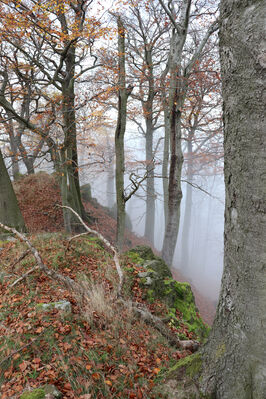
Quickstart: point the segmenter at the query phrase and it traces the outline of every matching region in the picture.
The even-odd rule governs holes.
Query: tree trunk
[[[168,210],[167,221],[162,250],[162,257],[170,268],[172,264],[178,234],[180,218],[180,208],[182,197],[181,182],[181,178],[183,159],[181,144],[181,114],[178,107],[177,109],[175,100],[173,106],[171,109],[172,116],[171,117],[171,154],[170,167],[168,191],[169,195],[168,202]]]
[[[146,163],[147,161],[146,168],[147,175],[146,186],[146,210],[145,227],[145,231],[144,235],[150,242],[153,246],[154,240],[154,233],[155,211],[155,197],[154,176],[154,172],[153,149],[153,133],[152,118],[146,119]]]
[[[13,119],[11,119],[8,121],[8,125],[7,129],[9,136],[11,153],[12,167],[12,175],[14,180],[16,180],[19,178],[20,172],[18,158],[18,148],[15,140],[14,133],[14,128]]]
[[[118,115],[117,124],[115,134],[115,143],[116,165],[116,192],[117,214],[117,228],[116,241],[118,250],[122,251],[124,242],[125,222],[125,208],[124,179],[124,173],[125,169],[124,162],[124,137],[126,128],[127,108],[127,100],[133,88],[126,89],[125,72],[125,29],[121,19],[118,15],[117,19],[118,35],[119,72],[118,83],[119,88]]]
[[[226,190],[224,271],[217,313],[209,341],[204,349],[205,359],[204,364],[205,370],[201,384],[202,391],[213,398],[222,399],[266,399],[266,320],[265,315],[266,293],[266,237],[265,214],[266,183],[265,164],[265,105],[262,100],[265,96],[265,72],[266,64],[264,40],[266,36],[265,25],[266,2],[254,0],[244,1],[221,0],[221,13],[220,48],[223,89],[225,136],[225,178]]]
[[[168,108],[166,103],[164,101],[164,115],[165,131],[164,140],[163,161],[162,167],[163,185],[163,191],[164,207],[164,211],[165,227],[166,229],[168,214],[168,196],[169,198],[168,191],[168,171],[169,157],[170,135],[170,128],[169,113]]]
[[[6,169],[2,155],[1,150],[0,151],[0,222],[6,225],[14,228],[19,231],[26,231],[26,229],[22,215],[19,208],[16,196],[14,192],[13,187]]]
[[[62,91],[63,97],[62,108],[65,140],[64,141],[64,148],[61,152],[62,169],[63,177],[61,184],[61,192],[63,205],[69,206],[79,214],[85,222],[89,220],[81,200],[78,166],[77,137],[76,125],[75,104],[74,76],[75,74],[75,48],[73,47],[69,49],[66,59],[66,68],[68,72],[67,76],[68,76],[62,86]],[[83,230],[83,226],[78,223],[76,217],[67,209],[63,209],[64,215],[65,229],[69,232]]]
[[[154,85],[152,50],[151,46],[147,43],[145,43],[145,61],[148,71],[148,83],[149,87],[147,100],[143,104],[143,108],[146,125],[146,144],[145,148],[146,152],[146,170],[147,174],[146,187],[146,210],[145,227],[145,231],[144,236],[151,242],[152,246],[154,242],[154,234],[155,212],[155,198],[154,175],[154,170],[153,137],[154,132],[153,119],[153,106],[155,94]]]

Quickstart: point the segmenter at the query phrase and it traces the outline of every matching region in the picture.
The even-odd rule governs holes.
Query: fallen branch
[[[25,242],[31,252],[36,260],[39,269],[44,272],[47,276],[53,279],[62,284],[68,289],[75,292],[80,292],[83,296],[85,292],[86,291],[82,289],[80,285],[70,278],[62,275],[53,270],[48,268],[44,263],[37,249],[35,248],[24,234],[19,232],[15,229],[4,225],[4,224],[0,223],[0,227],[16,235],[20,240]]]
[[[114,256],[114,260],[116,268],[119,278],[119,284],[117,292],[117,297],[121,297],[122,287],[123,287],[124,277],[123,272],[120,265],[118,252],[114,246],[100,233],[88,227],[82,219],[78,214],[78,213],[74,211],[71,207],[57,205],[59,206],[66,209],[70,210],[78,219],[83,226],[87,231],[87,232],[97,236],[100,240],[102,240],[107,247],[113,252]]]
[[[22,255],[16,259],[12,265],[11,266],[11,270],[14,271],[15,266],[19,263],[26,257],[31,253],[30,249],[26,249],[28,250],[24,251]]]
[[[28,276],[30,274],[36,270],[39,269],[39,266],[36,266],[34,267],[28,271],[23,275],[12,283],[10,286],[11,288],[13,287]]]
[[[68,242],[66,250],[68,251],[71,243],[73,240],[86,235],[91,234],[88,232],[83,232],[85,233],[81,233],[74,236],[68,239]]]
[[[31,342],[24,345],[18,349],[14,351],[6,357],[0,362],[0,366],[1,365],[5,362],[10,358],[14,356],[15,354],[20,352],[21,351],[25,348],[33,344],[37,339],[38,338],[34,339]]]
[[[115,264],[119,277],[119,286],[117,295],[118,301],[127,307],[132,307],[133,312],[145,322],[151,325],[161,333],[168,340],[170,344],[178,348],[189,350],[193,352],[197,350],[199,346],[198,341],[181,341],[176,334],[171,331],[163,322],[161,319],[153,315],[145,308],[140,308],[138,304],[123,300],[121,293],[124,279],[123,272],[120,265],[118,254],[114,246],[99,233],[96,231],[89,228],[72,208],[64,206],[76,215],[82,224],[88,232],[95,235],[103,241],[107,247],[113,251]],[[38,251],[31,243],[26,236],[15,229],[4,225],[0,222],[0,227],[16,235],[20,240],[24,241],[37,261],[37,266],[29,271],[18,280],[20,281],[28,274],[34,270],[39,268],[41,270],[49,277],[55,280],[72,291],[77,295],[78,293],[85,299],[89,301],[88,293],[82,286],[70,278],[62,275],[61,274],[50,269],[44,264]]]
[[[196,341],[188,340],[184,341],[180,340],[178,336],[165,325],[161,319],[151,314],[146,308],[142,308],[136,303],[134,303],[120,299],[120,303],[127,307],[131,307],[136,316],[140,317],[144,321],[149,324],[161,333],[168,341],[171,345],[185,350],[189,350],[193,352],[197,351],[199,347],[199,343]]]

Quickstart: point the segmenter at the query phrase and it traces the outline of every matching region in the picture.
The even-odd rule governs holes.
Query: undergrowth
[[[92,398],[146,398],[152,399],[165,397],[160,388],[165,370],[174,365],[177,360],[191,354],[187,351],[181,352],[170,346],[164,337],[158,332],[135,317],[131,309],[119,304],[115,299],[115,295],[118,279],[111,255],[104,248],[100,241],[90,236],[78,238],[70,243],[65,234],[46,234],[30,237],[33,243],[39,251],[47,266],[81,283],[88,291],[89,301],[81,307],[78,298],[38,270],[36,270],[12,288],[12,283],[35,265],[34,259],[30,254],[14,267],[14,262],[26,249],[25,244],[20,242],[2,242],[0,256],[1,265],[0,300],[0,367],[2,371],[0,375],[1,399],[18,398],[28,389],[39,388],[46,384],[54,384],[63,394],[63,398],[82,398],[82,394]],[[124,289],[124,296],[146,305],[152,313],[164,317],[166,309],[165,303],[155,300],[153,304],[146,302],[138,276],[140,267],[130,260],[124,260],[124,271],[126,278]],[[72,312],[65,313],[55,308],[42,312],[37,305],[66,300],[71,303]],[[185,329],[178,331],[188,337]]]

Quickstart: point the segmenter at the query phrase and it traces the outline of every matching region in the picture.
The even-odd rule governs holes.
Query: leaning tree
[[[221,0],[220,50],[224,106],[225,149],[225,173],[226,195],[225,225],[224,272],[217,312],[210,338],[204,350],[204,374],[201,379],[202,391],[210,397],[220,399],[264,399],[266,395],[266,337],[265,333],[266,323],[266,246],[265,203],[266,191],[265,154],[266,150],[265,139],[265,108],[262,100],[265,96],[265,72],[266,64],[265,41],[266,34],[265,25],[266,2],[261,0]]]

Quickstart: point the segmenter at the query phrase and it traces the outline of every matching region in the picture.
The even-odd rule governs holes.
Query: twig
[[[13,271],[16,265],[19,263],[26,257],[31,253],[30,249],[27,249],[20,257],[15,260],[15,261],[11,266],[11,270]]]
[[[28,271],[23,275],[15,281],[10,285],[11,289],[13,287],[25,278],[30,274],[36,270],[39,269],[39,266],[36,266],[34,267]]]
[[[31,342],[24,345],[18,349],[14,351],[6,357],[0,362],[0,366],[1,365],[14,355],[19,352],[23,350],[25,348],[33,344],[37,339],[38,338],[34,339]]]
[[[83,232],[83,233],[76,235],[68,239],[68,243],[67,246],[66,251],[68,251],[70,246],[71,241],[73,241],[73,240],[78,238],[82,236],[90,234],[89,232]]]

